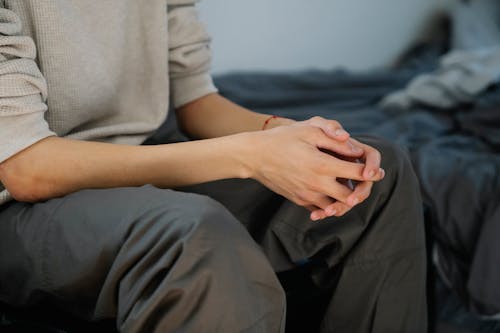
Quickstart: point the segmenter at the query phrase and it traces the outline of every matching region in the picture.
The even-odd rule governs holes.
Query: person
[[[328,298],[316,324],[321,332],[424,332],[426,328],[425,253],[422,213],[417,182],[405,152],[390,143],[371,137],[352,138],[337,121],[316,117],[302,122],[253,112],[220,96],[210,77],[210,39],[198,19],[194,0],[109,0],[89,1],[67,0],[2,0],[0,8],[0,178],[2,186],[0,213],[0,301],[19,307],[45,302],[91,321],[115,317],[120,332],[284,332],[289,291],[281,285],[276,273],[294,272],[307,267],[307,279]],[[165,119],[171,100],[181,129],[196,141],[141,145]]]

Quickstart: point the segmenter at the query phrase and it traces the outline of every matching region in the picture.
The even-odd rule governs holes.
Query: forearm
[[[333,215],[341,215],[369,196],[372,182],[382,179],[385,173],[380,168],[380,154],[370,147],[354,141],[361,149],[349,144],[347,133],[335,122],[316,117],[309,120],[264,131],[242,133],[219,138],[156,146],[131,146],[70,140],[56,137],[51,137],[44,139],[0,163],[0,181],[18,201],[35,202],[63,196],[79,190],[91,188],[108,188],[152,184],[163,189],[229,178],[253,178],[277,193],[315,212],[310,218],[317,219]],[[337,178],[352,179],[362,183],[352,190],[336,182]],[[360,159],[367,164],[354,163],[326,154],[324,150],[333,152],[348,159]]]
[[[247,177],[246,165],[239,158],[244,154],[243,147],[250,147],[244,141],[248,139],[243,135],[223,138],[155,146],[131,146],[71,140],[62,138],[52,137],[43,140],[14,156],[0,165],[0,180],[17,200],[34,202],[61,196],[86,188],[104,188],[145,185],[150,184],[163,188],[169,188],[227,178]]]
[[[270,115],[253,112],[232,102],[217,94],[210,94],[183,106],[177,110],[179,126],[190,136],[196,138],[211,138],[229,135],[237,133],[262,130],[264,123],[268,120]],[[292,120],[283,118],[274,118],[268,122],[266,129],[286,124],[294,123]]]

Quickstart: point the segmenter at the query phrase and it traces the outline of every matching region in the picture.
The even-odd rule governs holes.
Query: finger
[[[364,155],[363,149],[354,144],[349,140],[342,142],[332,139],[326,135],[322,137],[318,138],[315,144],[322,152],[329,154],[343,160],[343,157],[356,157],[358,158]]]
[[[328,205],[326,200],[322,202],[320,206],[317,205],[319,208],[324,209],[332,204],[333,202],[338,201],[346,203],[349,196],[354,192],[346,186],[336,181],[335,178],[329,177],[324,177],[318,186],[313,186],[314,190],[328,197]]]
[[[339,217],[344,215],[352,209],[353,207],[341,202],[335,202],[324,210],[325,213],[329,216],[335,216]]]
[[[301,201],[304,201],[308,203],[305,207],[311,210],[312,211],[319,209],[323,209],[327,207],[332,204],[335,200],[321,193],[309,191],[304,194],[303,193],[300,197]]]
[[[348,198],[346,203],[340,202],[336,202],[329,206],[323,209],[323,210],[327,216],[337,216],[339,217],[345,215],[349,211],[362,202],[368,198],[371,192],[373,186],[373,182],[364,182],[357,185],[355,190]]]
[[[364,154],[363,146],[357,141],[351,138],[345,142],[351,147],[351,149],[354,151],[362,151]]]
[[[327,216],[323,209],[317,207],[313,205],[309,205],[304,207],[309,210],[311,212],[310,215],[310,219],[313,221],[317,221],[326,218]]]
[[[322,209],[318,209],[310,213],[310,219],[313,221],[318,221],[326,218],[327,217],[328,217],[326,213]]]
[[[318,193],[313,199],[312,204],[321,209],[323,209],[335,202],[335,200],[325,195],[321,194]]]
[[[330,197],[317,193],[315,194],[308,194],[306,200],[311,201],[311,205],[304,206],[311,212],[310,217],[312,221],[317,221],[334,215],[334,213],[328,213],[324,210],[337,201]],[[329,186],[335,189],[331,191],[331,192],[340,197],[339,192],[342,196],[346,201],[352,192],[345,186],[336,182],[332,182],[334,183]]]
[[[365,168],[363,172],[363,176],[368,180],[372,179],[378,175],[382,180],[381,174],[385,172],[380,168],[381,162],[381,156],[380,152],[376,149],[368,145],[361,143],[354,139],[350,139],[353,141],[360,144],[363,149],[365,153],[364,160],[365,158]]]
[[[355,180],[360,181],[365,181],[363,173],[365,166],[364,164],[360,163],[345,161],[330,155],[322,152],[317,161],[316,162],[317,171],[319,174],[334,178],[343,178]]]
[[[347,205],[354,207],[368,198],[371,192],[373,186],[373,182],[367,181],[358,184],[351,195],[347,198]]]
[[[323,154],[320,161],[319,160],[318,172],[333,177],[337,177],[355,180],[360,181],[377,181],[381,180],[384,173],[380,170],[374,174],[374,176],[370,178],[366,178],[364,174],[365,168],[365,164],[356,162],[345,161],[334,157]]]
[[[330,120],[317,116],[312,118],[307,121],[310,125],[317,127],[323,130],[323,132],[333,139],[340,141],[345,141],[349,139],[350,135],[342,126],[339,122],[334,120]]]

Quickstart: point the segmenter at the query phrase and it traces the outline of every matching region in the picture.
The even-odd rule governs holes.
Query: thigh
[[[209,199],[198,195],[158,189],[151,186],[145,186],[137,188],[121,188],[101,190],[86,190],[77,192],[64,197],[34,204],[13,202],[0,212],[0,300],[11,304],[23,305],[36,303],[41,299],[52,299],[63,300],[75,305],[75,311],[94,318],[94,313],[85,313],[93,310],[98,299],[106,300],[99,316],[113,316],[116,311],[112,298],[117,295],[103,296],[102,287],[105,283],[112,266],[117,260],[132,261],[144,256],[146,249],[161,241],[172,244],[188,233],[197,219],[206,210]],[[122,258],[119,251],[126,245],[127,258]]]
[[[139,188],[120,188],[105,190],[85,190],[57,199],[35,204],[12,203],[0,212],[0,300],[15,305],[25,305],[41,301],[48,302],[88,319],[116,318],[118,327],[126,332],[181,331],[217,331],[215,327],[226,327],[231,331],[241,331],[245,328],[267,327],[272,331],[278,331],[282,324],[283,306],[283,292],[271,267],[260,249],[241,224],[219,203],[205,196],[144,186]]]

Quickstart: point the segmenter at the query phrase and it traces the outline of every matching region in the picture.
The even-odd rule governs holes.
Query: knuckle
[[[370,146],[366,146],[366,148],[369,152],[372,157],[373,158],[379,160],[380,160],[381,156],[381,153],[376,149]]]
[[[331,125],[333,129],[334,127],[334,129],[342,127],[342,126],[338,121],[334,120],[330,120],[330,127]]]
[[[311,137],[314,141],[316,144],[320,144],[323,141],[324,135],[323,131],[319,128],[315,127],[310,129],[310,133]]]
[[[317,141],[320,137],[320,131],[322,130],[315,126],[308,126],[303,129],[304,130],[304,134],[308,136],[315,141]]]

